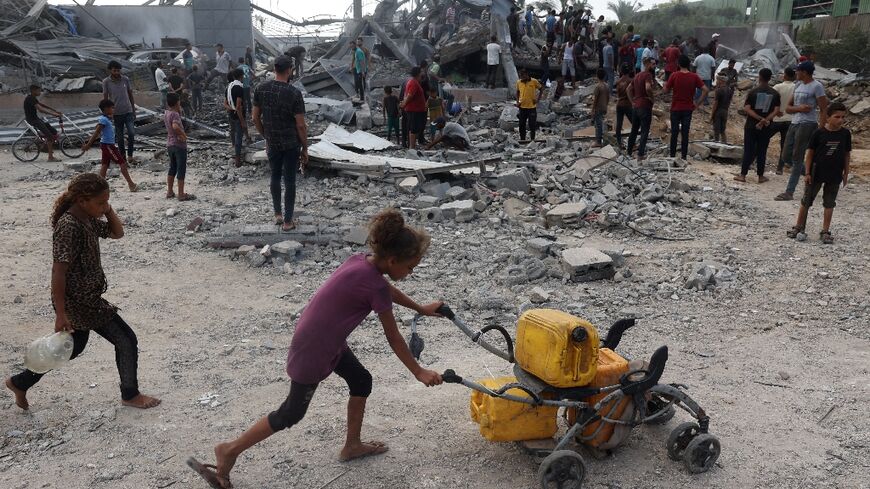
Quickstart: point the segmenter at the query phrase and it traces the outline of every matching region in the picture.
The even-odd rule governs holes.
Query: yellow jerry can
[[[561,311],[546,309],[535,309],[524,312],[518,321],[515,352],[516,363],[523,369],[552,386],[564,388],[585,386],[591,382],[595,376],[599,345],[599,337],[596,328],[587,321]]]
[[[537,406],[492,397],[477,391],[472,391],[470,405],[472,420],[479,424],[479,428],[483,437],[491,441],[518,441],[550,438],[557,432],[557,407]],[[514,377],[503,377],[495,379],[486,379],[478,382],[491,390],[496,390],[507,384],[514,383],[518,380]],[[518,389],[510,389],[506,393],[520,397],[529,398],[528,394]]]
[[[596,375],[588,387],[604,387],[619,384],[619,380],[622,375],[629,371],[629,362],[614,351],[607,348],[600,348],[598,357]],[[587,426],[582,433],[582,437],[594,437],[583,442],[589,446],[597,447],[609,441],[614,431],[615,424],[596,421]],[[625,397],[615,406],[616,401],[612,401],[602,407],[598,414],[614,419],[619,419],[623,414],[632,401],[631,397]],[[600,393],[592,396],[586,400],[591,406],[605,397],[609,393]],[[566,412],[568,424],[573,425],[576,419],[576,411],[569,408]]]

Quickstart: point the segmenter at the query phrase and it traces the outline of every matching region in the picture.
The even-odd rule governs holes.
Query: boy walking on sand
[[[111,119],[114,115],[114,109],[115,105],[111,100],[105,99],[98,104],[102,114],[99,118],[93,134],[82,148],[84,152],[88,151],[95,141],[99,139],[102,153],[101,166],[99,173],[101,177],[105,178],[111,161],[119,165],[121,174],[127,182],[130,192],[137,192],[138,188],[129,175],[127,161],[115,142],[115,134],[114,125]]]
[[[184,130],[181,117],[181,104],[180,97],[173,93],[167,95],[167,103],[168,107],[164,114],[164,122],[167,132],[167,151],[170,161],[167,179],[167,191],[166,198],[173,198],[177,196],[173,190],[173,185],[176,178],[178,185],[178,201],[184,201],[196,199],[193,194],[185,193],[184,188],[187,160],[187,136]]]
[[[847,108],[841,103],[837,102],[828,106],[826,124],[812,134],[806,153],[806,171],[804,193],[795,226],[787,232],[787,237],[794,238],[800,233],[804,232],[809,209],[812,205],[819,191],[823,190],[823,204],[824,210],[823,227],[819,237],[824,244],[832,244],[834,240],[830,230],[830,226],[840,183],[846,188],[850,169],[851,132],[843,126]]]

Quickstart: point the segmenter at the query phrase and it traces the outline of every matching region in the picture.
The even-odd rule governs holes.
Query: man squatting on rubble
[[[275,223],[282,226],[282,231],[290,231],[296,227],[293,217],[295,203],[296,177],[300,161],[304,167],[308,163],[307,130],[304,101],[301,92],[289,83],[293,66],[292,58],[283,55],[276,58],[274,63],[275,79],[260,84],[254,94],[252,118],[258,131],[266,140],[266,146],[271,172],[270,191],[272,197]],[[281,184],[283,179],[285,189],[282,214]]]
[[[57,130],[45,121],[39,117],[37,112],[41,112],[47,114],[60,118],[64,114],[38,101],[41,92],[41,88],[38,84],[29,86],[30,94],[25,98],[23,106],[26,122],[39,132],[45,140],[47,149],[49,162],[61,161],[54,157],[53,149],[54,145],[57,140]]]

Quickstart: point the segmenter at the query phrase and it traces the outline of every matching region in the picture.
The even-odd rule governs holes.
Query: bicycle
[[[43,135],[32,125],[25,121],[27,128],[12,144],[12,150],[13,154],[19,161],[26,162],[31,162],[37,159],[48,141],[47,137]],[[75,134],[69,135],[65,133],[63,119],[66,118],[81,133],[81,129],[73,121],[66,116],[60,117],[59,115],[58,120],[60,128],[59,138],[57,138],[58,146],[62,153],[69,158],[76,158],[84,154],[82,147],[85,142],[83,137]]]

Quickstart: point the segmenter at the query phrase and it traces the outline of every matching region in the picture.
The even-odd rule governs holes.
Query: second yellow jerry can
[[[521,368],[554,387],[565,388],[585,386],[595,377],[599,345],[599,337],[596,328],[585,320],[561,311],[546,309],[532,309],[522,314],[518,322],[515,351],[516,362]]]
[[[480,433],[488,440],[501,442],[543,439],[552,437],[557,432],[557,415],[558,407],[536,406],[504,399],[495,398],[481,392],[473,390],[471,394],[470,408],[472,420],[479,424]],[[514,377],[479,380],[480,384],[492,390],[496,390],[507,384],[514,383],[518,380]],[[518,389],[510,389],[505,393],[528,399],[528,394]]]

